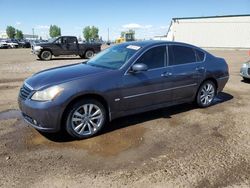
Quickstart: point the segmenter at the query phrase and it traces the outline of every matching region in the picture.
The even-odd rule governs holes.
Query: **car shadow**
[[[103,132],[103,134],[112,131],[126,127],[138,124],[156,119],[162,118],[171,119],[173,115],[180,114],[187,111],[193,110],[198,108],[196,104],[194,103],[184,103],[186,104],[182,104],[164,108],[159,109],[142,113],[133,115],[126,117],[119,118],[111,122]],[[214,100],[212,106],[218,105],[218,104],[226,102],[233,99],[234,97],[230,94],[224,92],[220,92]]]
[[[245,83],[250,84],[250,79],[246,80],[242,79],[241,82]]]
[[[105,129],[95,136],[98,136],[104,134],[120,129],[138,124],[149,121],[157,119],[162,118],[170,119],[174,115],[178,114],[198,108],[195,104],[191,103],[187,103],[185,104],[177,105],[165,108],[155,110],[138,114],[128,116],[116,119],[106,125]],[[48,139],[55,142],[68,142],[76,140],[68,135],[65,131],[66,130],[63,130],[59,133],[45,133],[39,132]],[[218,105],[226,102],[233,99],[234,97],[230,94],[224,92],[220,92],[214,100],[212,106]]]
[[[48,61],[62,60],[80,60],[87,61],[87,59],[83,59],[79,57],[61,57],[57,58],[53,58],[50,60]],[[43,61],[45,60],[37,59],[35,60],[39,61]]]

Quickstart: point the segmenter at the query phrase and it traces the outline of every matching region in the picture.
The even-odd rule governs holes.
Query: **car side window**
[[[69,37],[68,39],[68,43],[72,44],[76,44],[76,38],[72,37]]]
[[[57,44],[61,44],[62,38],[60,38],[56,40],[55,43]]]
[[[138,59],[136,63],[142,63],[148,66],[148,69],[153,69],[163,67],[165,66],[166,52],[166,46],[158,46],[160,47],[155,47],[147,51]]]
[[[195,52],[196,50],[197,61],[199,62],[204,60],[205,54],[205,53],[201,51],[196,49]]]
[[[171,45],[167,48],[169,49],[169,65],[178,65],[190,63],[196,62],[196,55],[194,49],[189,47],[177,45]]]
[[[62,37],[62,44],[67,44],[67,38],[66,37]]]

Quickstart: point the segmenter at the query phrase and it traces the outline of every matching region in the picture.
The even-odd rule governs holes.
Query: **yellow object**
[[[116,39],[115,42],[117,44],[130,41],[134,41],[135,39],[134,35],[135,35],[134,31],[129,31],[125,32],[122,32],[121,37]]]

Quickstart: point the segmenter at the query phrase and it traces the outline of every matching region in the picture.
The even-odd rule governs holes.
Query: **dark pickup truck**
[[[101,44],[97,43],[78,43],[78,41],[76,37],[72,36],[62,36],[55,39],[51,42],[45,43],[37,43],[33,45],[32,46],[32,53],[37,55],[41,60],[49,60],[52,58],[52,54],[54,56],[67,55],[78,55],[82,58],[87,58],[87,59],[91,58],[94,54],[100,52],[101,48]]]

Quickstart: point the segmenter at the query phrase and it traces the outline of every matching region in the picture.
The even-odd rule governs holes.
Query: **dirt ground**
[[[19,89],[25,79],[38,71],[49,68],[84,61],[77,57],[56,59],[46,62],[37,60],[35,56],[31,55],[29,49],[0,49],[0,56],[0,183],[0,187],[124,187],[245,187],[250,187],[250,181],[250,83],[244,83],[239,75],[241,64],[250,58],[247,51],[210,51],[215,55],[223,57],[227,60],[230,70],[230,79],[223,92],[216,99],[213,106],[205,109],[199,109],[191,104],[186,104],[141,114],[118,119],[110,123],[103,134],[87,140],[75,141],[64,135],[59,136],[55,134],[43,136],[22,121],[17,104],[17,97]]]

